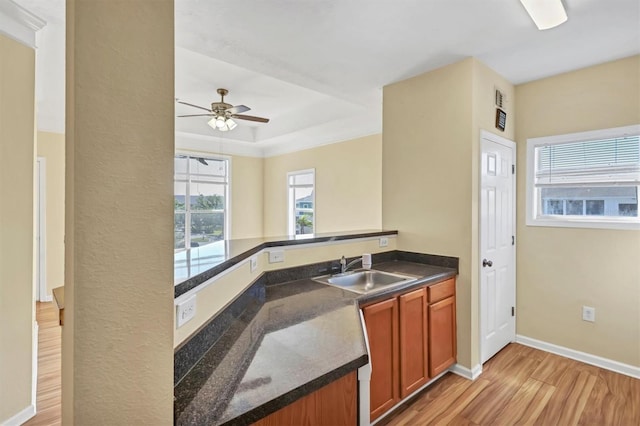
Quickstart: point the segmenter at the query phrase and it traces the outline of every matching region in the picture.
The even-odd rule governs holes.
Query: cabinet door
[[[333,426],[337,425],[352,426],[357,426],[357,372],[352,372],[310,394],[303,397],[254,423],[253,426],[291,426],[304,425]]]
[[[400,396],[404,398],[425,384],[429,380],[428,365],[427,338],[427,292],[425,287],[399,296],[400,353]]]
[[[392,407],[399,401],[399,374],[398,325],[398,301],[396,297],[363,308],[363,312],[370,346],[370,360],[372,368],[372,373],[370,385],[370,420],[373,421]]]
[[[429,373],[432,378],[440,373],[456,362],[456,329],[455,306],[455,297],[453,296],[429,306],[429,316],[428,320],[429,336]]]

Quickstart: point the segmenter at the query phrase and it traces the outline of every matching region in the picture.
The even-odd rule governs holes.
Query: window
[[[228,226],[229,160],[221,158],[213,158],[182,155],[176,155],[174,163],[174,208],[174,246],[176,250],[207,245],[228,238],[227,232]]]
[[[638,204],[637,202],[634,204],[628,204],[622,203],[618,205],[618,214],[621,216],[632,216],[630,217],[638,216]]]
[[[586,200],[586,210],[585,214],[591,216],[603,216],[604,214],[604,200]]]
[[[640,125],[527,140],[527,224],[537,226],[551,226],[640,229],[640,218],[638,214],[638,198],[640,186]]]
[[[294,235],[313,234],[315,227],[315,195],[314,191],[315,183],[315,169],[292,172],[287,175],[288,187],[289,234]]]
[[[583,215],[583,204],[584,204],[583,200],[566,200],[566,214],[569,215]]]

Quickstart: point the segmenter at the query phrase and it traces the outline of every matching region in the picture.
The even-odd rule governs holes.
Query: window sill
[[[527,218],[526,226],[549,227],[574,228],[597,229],[628,230],[640,230],[640,221],[633,221],[605,220],[589,220],[573,217],[575,218]]]

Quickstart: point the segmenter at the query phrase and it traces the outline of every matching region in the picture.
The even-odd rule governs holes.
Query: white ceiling
[[[219,133],[207,126],[207,117],[176,119],[177,140],[196,139],[201,145],[232,142],[240,147],[258,147],[268,155],[380,132],[382,123],[382,87],[470,56],[476,57],[513,83],[517,84],[640,53],[640,2],[636,0],[563,0],[569,19],[566,23],[554,29],[539,32],[518,0],[280,0],[262,1],[176,0],[176,99],[204,106],[220,99],[215,90],[221,86],[231,91],[224,101],[252,107],[248,114],[271,118],[268,124],[241,121],[234,131]],[[49,23],[39,36],[37,83],[39,129],[62,132],[64,125],[64,0],[14,0]],[[196,114],[198,110],[177,104],[176,114]]]

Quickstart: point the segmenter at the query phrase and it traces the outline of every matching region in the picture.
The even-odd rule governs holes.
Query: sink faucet
[[[348,263],[347,262],[345,256],[343,255],[340,260],[341,269],[341,273],[346,273],[350,267],[357,263],[362,262],[364,268],[369,269],[371,266],[371,254],[364,254],[363,256],[355,259]]]
[[[341,269],[341,273],[346,273],[349,268],[355,264],[359,262],[362,262],[362,258],[357,258],[352,261],[348,263],[347,262],[345,256],[342,256],[340,260]]]

